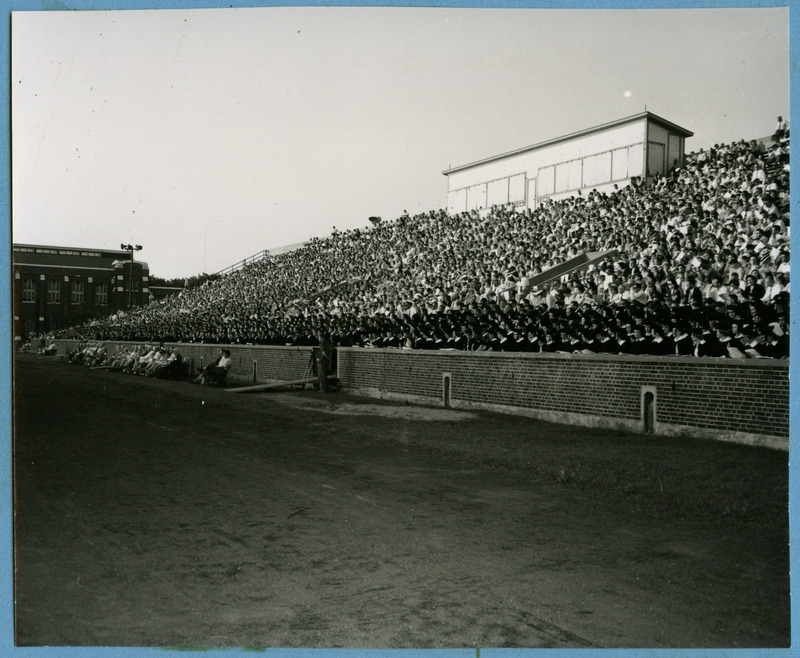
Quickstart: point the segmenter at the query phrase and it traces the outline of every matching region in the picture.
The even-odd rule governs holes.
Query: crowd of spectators
[[[22,337],[18,335],[14,337],[15,349],[23,353],[35,353],[39,355],[50,356],[57,354],[58,348],[53,334],[48,335],[42,334],[39,335],[31,334],[27,341],[23,341]]]
[[[121,345],[111,354],[106,346],[102,341],[88,341],[79,343],[67,356],[71,364],[108,369],[129,374],[167,379],[180,379],[184,374],[182,356],[177,346],[170,348],[160,344]]]
[[[501,207],[452,215],[438,210],[314,239],[295,251],[265,258],[219,279],[130,311],[62,331],[60,337],[100,340],[158,341],[233,344],[316,345],[320,330],[331,334],[334,345],[399,348],[607,353],[785,358],[788,354],[790,276],[789,221],[789,132],[785,127],[770,141],[738,141],[687,155],[683,166],[645,185],[641,180],[608,193],[598,191],[544,202],[532,210]],[[534,287],[530,281],[582,253],[606,253],[610,256]]]

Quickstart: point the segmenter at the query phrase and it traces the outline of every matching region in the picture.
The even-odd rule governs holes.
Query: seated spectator
[[[121,368],[122,372],[129,374],[134,374],[134,369],[138,366],[139,358],[143,355],[145,347],[143,346],[137,346],[122,356]]]
[[[215,363],[207,365],[200,374],[193,382],[203,385],[209,385],[224,386],[227,382],[227,374],[232,364],[230,349],[223,349]]]
[[[155,377],[160,370],[167,365],[169,356],[165,347],[160,347],[156,352],[151,360],[144,368],[144,375],[150,377]]]
[[[130,352],[130,348],[127,346],[121,345],[123,346],[118,346],[113,355],[109,355],[108,362],[109,369],[113,371],[118,371],[122,370],[126,357]]]
[[[746,276],[744,294],[746,300],[753,301],[762,301],[766,293],[766,289],[762,284],[758,282],[756,275],[751,273]]]
[[[146,375],[146,371],[148,367],[157,355],[159,348],[154,345],[150,346],[145,346],[145,353],[138,357],[132,368],[132,374],[144,376]]]
[[[155,374],[156,377],[164,379],[177,379],[181,377],[183,373],[184,364],[182,355],[180,353],[179,348],[176,346],[169,351],[167,361]]]

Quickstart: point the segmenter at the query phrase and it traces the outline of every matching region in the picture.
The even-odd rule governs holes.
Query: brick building
[[[148,284],[149,270],[147,263],[131,259],[131,251],[25,244],[13,244],[13,298],[15,335],[26,337],[32,333],[43,333],[147,303],[149,296]]]

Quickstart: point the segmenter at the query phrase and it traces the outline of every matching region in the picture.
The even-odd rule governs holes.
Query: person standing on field
[[[319,351],[317,359],[317,371],[318,373],[320,392],[329,392],[328,376],[330,369],[333,349],[330,339],[324,332],[319,332]]]

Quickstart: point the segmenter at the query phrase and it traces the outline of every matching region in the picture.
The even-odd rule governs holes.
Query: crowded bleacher
[[[500,207],[451,215],[438,210],[311,240],[294,251],[262,259],[218,279],[139,308],[60,331],[57,337],[99,341],[289,345],[316,345],[319,331],[329,333],[337,346],[538,352],[676,355],[745,358],[787,358],[789,353],[790,239],[788,130],[779,130],[771,140],[734,142],[687,155],[684,165],[646,185],[638,181],[609,193],[592,192],[538,205],[535,210]],[[607,257],[536,286],[530,283],[553,267],[586,253],[610,253]]]

